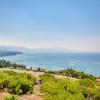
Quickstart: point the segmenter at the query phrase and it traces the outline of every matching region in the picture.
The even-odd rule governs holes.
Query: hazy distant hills
[[[15,51],[20,52],[27,51],[27,48],[22,47],[10,46],[0,46],[0,50],[10,51],[14,51],[17,52]]]
[[[13,55],[22,54],[22,52],[10,51],[4,50],[0,50],[0,57],[9,56]]]
[[[23,47],[9,46],[0,46],[0,50],[14,51],[17,52],[15,51],[26,53],[73,53],[71,52],[73,51],[64,49],[58,48],[43,48],[31,49]]]

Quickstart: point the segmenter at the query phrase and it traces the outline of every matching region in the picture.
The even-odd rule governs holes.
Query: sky
[[[34,49],[59,49],[68,51],[81,52],[100,52],[100,0],[0,0],[0,45],[5,46],[16,46],[29,48]]]

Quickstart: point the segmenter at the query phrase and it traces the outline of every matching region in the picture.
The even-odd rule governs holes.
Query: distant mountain
[[[10,51],[4,50],[0,50],[0,57],[9,56],[13,55],[22,54],[22,52]]]
[[[28,52],[30,50],[28,48],[22,47],[10,46],[0,46],[0,50],[2,50],[13,51],[17,52],[15,51],[20,52]]]
[[[9,46],[0,46],[0,50],[14,51],[16,51],[26,53],[73,53],[71,52],[73,51],[64,49],[58,48],[43,48],[31,49],[23,47]]]

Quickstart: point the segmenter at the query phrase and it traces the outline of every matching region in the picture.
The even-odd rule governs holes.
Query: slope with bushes
[[[11,71],[9,72],[0,72],[0,90],[6,90],[11,93],[16,94],[27,94],[32,93],[34,84],[35,84],[36,78],[31,75],[32,74],[20,73],[16,73]]]
[[[96,88],[95,85],[95,80],[87,79],[83,79],[76,81],[72,81],[68,79],[58,79],[53,76],[54,75],[47,74],[43,74],[45,75],[41,75],[40,77],[42,81],[41,90],[41,92],[45,94],[44,96],[44,100],[100,100],[100,88]]]

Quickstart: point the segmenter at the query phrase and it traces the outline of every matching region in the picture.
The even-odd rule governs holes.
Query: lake
[[[40,67],[47,70],[59,70],[69,68],[71,68],[81,71],[91,74],[98,76],[100,76],[100,54],[94,53],[76,53],[60,54],[27,54],[29,53],[25,54],[24,52],[24,54],[20,54],[13,56],[0,57],[0,59],[3,59],[15,62],[19,64],[24,64],[28,67],[32,67],[31,66],[34,68]]]

